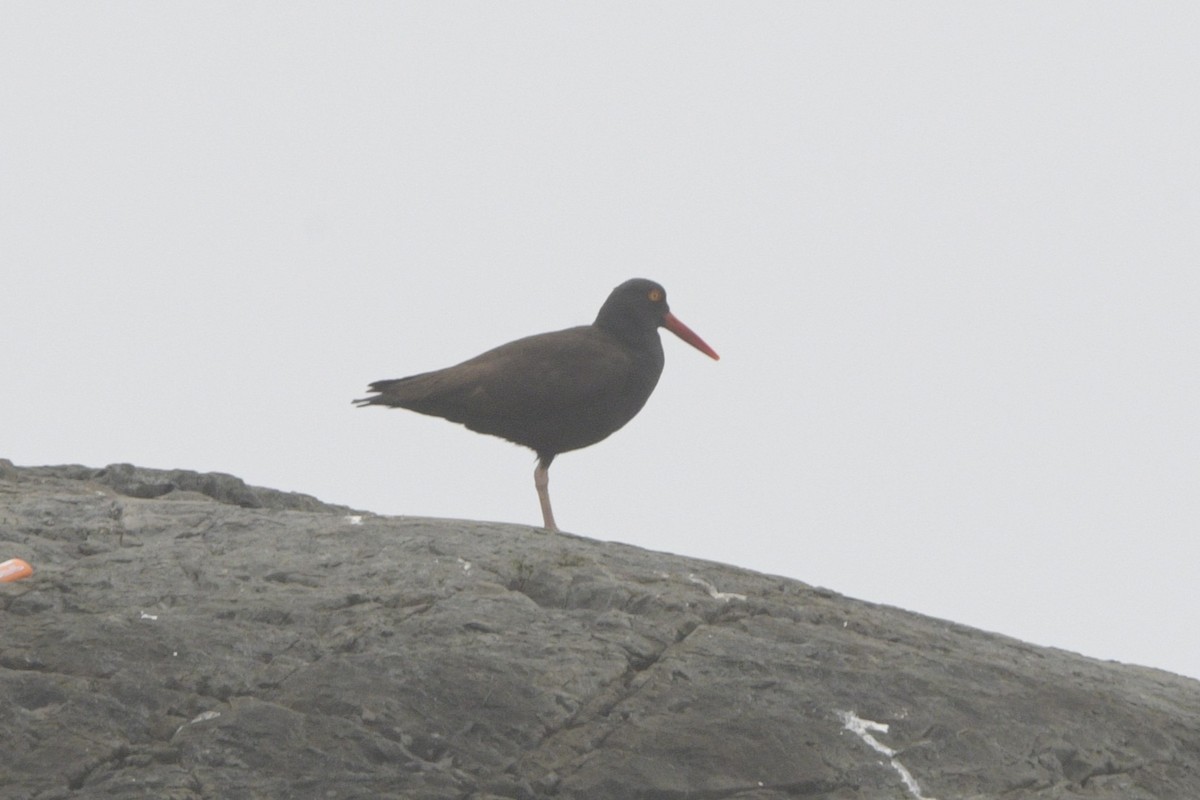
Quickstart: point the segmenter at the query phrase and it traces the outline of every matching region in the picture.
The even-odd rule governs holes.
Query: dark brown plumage
[[[535,477],[545,528],[556,530],[548,495],[548,468],[557,454],[595,444],[622,427],[639,412],[656,386],[665,361],[657,328],[664,327],[716,360],[718,355],[669,311],[663,287],[653,281],[632,278],[612,291],[593,324],[526,337],[500,346],[455,366],[404,378],[373,382],[368,389],[376,395],[354,401],[359,406],[379,405],[403,408],[460,423],[474,431],[497,436],[533,449],[539,458]]]

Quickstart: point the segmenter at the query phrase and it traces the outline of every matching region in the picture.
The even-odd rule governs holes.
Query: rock
[[[1200,798],[1200,682],[1150,669],[1096,661],[732,567],[512,525],[373,516],[306,497],[252,487],[232,476],[118,466],[20,468],[0,461],[0,558],[23,557],[35,567],[32,578],[0,586],[0,794],[6,798],[517,798],[641,799],[696,798],[864,800],[868,798]]]

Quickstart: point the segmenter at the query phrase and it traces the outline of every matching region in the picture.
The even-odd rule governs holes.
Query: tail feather
[[[409,402],[425,392],[419,391],[414,395],[413,389],[419,388],[415,380],[426,375],[416,375],[404,378],[383,380],[372,382],[368,387],[368,391],[374,393],[373,396],[352,400],[353,404],[358,407],[365,407],[371,405],[380,405],[396,407],[408,407]]]

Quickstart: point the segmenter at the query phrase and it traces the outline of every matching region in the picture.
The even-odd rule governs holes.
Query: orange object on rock
[[[15,557],[0,564],[0,582],[9,582],[19,580],[27,577],[31,575],[33,571],[31,566],[25,561]]]

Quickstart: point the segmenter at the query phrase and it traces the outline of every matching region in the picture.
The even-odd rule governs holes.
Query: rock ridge
[[[514,525],[371,515],[301,495],[253,487],[230,475],[121,466],[16,467],[0,459],[0,558],[23,557],[35,566],[32,578],[0,586],[0,798],[310,798],[739,800],[909,798],[1107,798],[1127,800],[1200,797],[1200,682],[1156,670],[1091,659],[730,566]]]

